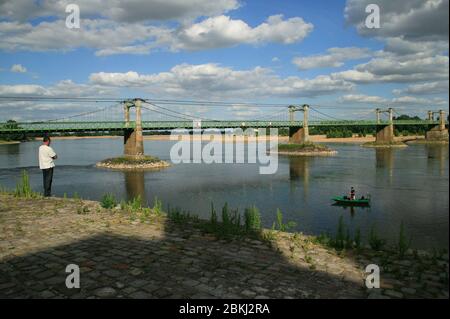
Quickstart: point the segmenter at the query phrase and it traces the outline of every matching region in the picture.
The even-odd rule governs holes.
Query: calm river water
[[[297,222],[296,231],[313,234],[325,232],[335,233],[340,215],[351,229],[359,228],[364,236],[374,224],[379,235],[392,242],[396,242],[402,220],[414,247],[428,249],[449,247],[449,147],[445,146],[412,145],[404,149],[384,150],[366,149],[357,145],[335,144],[330,146],[339,152],[336,157],[320,158],[279,157],[279,169],[275,175],[260,175],[258,164],[180,164],[161,171],[151,172],[124,172],[103,170],[93,167],[96,162],[106,158],[120,155],[123,150],[122,139],[80,139],[76,140],[55,140],[52,145],[59,156],[53,182],[53,192],[56,196],[71,195],[77,192],[82,198],[98,200],[106,193],[114,193],[118,199],[129,199],[139,194],[151,205],[155,196],[162,200],[164,205],[177,206],[205,218],[209,217],[211,201],[218,210],[226,201],[231,208],[238,208],[242,212],[245,207],[255,205],[260,209],[264,225],[270,227],[275,219],[277,207],[282,210],[285,221]],[[37,166],[37,149],[41,142],[29,142],[16,145],[0,145],[0,185],[14,188],[22,169],[28,170],[32,187],[39,192],[42,187],[42,175]],[[331,197],[348,192],[351,186],[355,187],[358,195],[371,193],[372,203],[370,208],[347,208],[332,206]],[[169,151],[174,142],[168,141],[145,141],[145,152],[169,161]]]

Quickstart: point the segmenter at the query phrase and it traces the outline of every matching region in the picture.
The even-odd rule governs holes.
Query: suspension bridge
[[[307,105],[255,104],[224,102],[160,100],[153,100],[136,98],[124,100],[104,99],[100,102],[115,102],[115,104],[68,116],[40,121],[16,121],[0,122],[0,135],[19,133],[45,134],[68,133],[98,133],[123,132],[125,149],[125,154],[137,156],[143,154],[143,131],[185,129],[189,130],[198,129],[230,129],[289,128],[290,142],[301,143],[309,140],[309,127],[374,127],[376,131],[376,142],[381,143],[392,142],[394,138],[394,126],[423,126],[427,133],[426,138],[430,140],[448,140],[448,131],[444,111],[429,111],[426,120],[395,120],[393,116],[395,109],[374,109],[376,116],[371,120],[363,119],[345,120],[339,119],[324,112],[313,106]],[[199,110],[216,106],[235,110],[238,115],[240,110],[254,111],[260,108],[275,108],[275,112],[262,116],[243,120],[227,119],[212,119],[187,111],[181,111],[188,106],[196,106]],[[34,98],[20,98],[8,97],[9,101],[35,101],[40,99]],[[100,100],[87,98],[75,100],[87,103],[94,103]],[[71,102],[69,98],[65,99],[51,98],[52,101]],[[130,118],[131,108],[135,110],[135,121]],[[303,117],[299,119],[294,118],[297,112],[303,113]],[[387,118],[382,118],[382,114],[388,114]],[[435,119],[435,114],[439,114],[439,118]],[[178,109],[173,108],[178,105]]]

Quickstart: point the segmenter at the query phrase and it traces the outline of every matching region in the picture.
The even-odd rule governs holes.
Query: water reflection
[[[427,164],[430,171],[434,171],[438,166],[440,176],[444,176],[446,172],[446,164],[448,160],[449,152],[449,150],[448,145],[427,145],[426,147],[427,155],[428,159]]]
[[[18,143],[16,144],[8,144],[0,145],[0,155],[14,155],[19,154],[20,146],[20,144]]]
[[[309,157],[288,156],[289,166],[289,176],[291,181],[299,181],[299,180],[303,181],[303,185],[304,195],[308,195],[310,178],[310,161],[313,160]],[[295,187],[295,182],[290,185]]]
[[[121,139],[89,139],[85,140],[55,140],[55,148],[61,156],[54,182],[55,196],[77,192],[82,198],[100,200],[106,192],[113,192],[119,200],[128,200],[139,195],[151,205],[156,195],[164,204],[197,213],[202,218],[209,219],[211,201],[219,208],[227,201],[232,208],[239,208],[241,212],[247,207],[255,204],[261,211],[262,224],[266,227],[272,227],[276,210],[281,208],[286,220],[297,222],[297,226],[293,231],[318,234],[328,231],[335,231],[340,215],[350,227],[360,227],[362,234],[368,234],[372,225],[379,227],[383,238],[393,243],[398,241],[399,225],[404,222],[406,231],[414,238],[412,246],[419,248],[441,247],[448,248],[448,202],[448,145],[413,145],[404,149],[368,149],[353,145],[333,145],[339,154],[332,158],[280,157],[280,170],[274,175],[259,175],[259,165],[247,164],[225,165],[175,165],[169,169],[158,171],[134,172],[122,172],[97,169],[93,166],[97,161],[122,154],[123,145]],[[14,190],[23,168],[28,170],[32,189],[42,190],[42,174],[37,167],[36,151],[40,141],[0,147],[0,185]],[[358,196],[370,193],[372,200],[371,209],[356,207],[334,207],[331,197],[348,193],[350,186],[355,186]],[[146,141],[146,148],[156,156],[168,160],[172,142],[162,141]]]
[[[389,177],[389,184],[391,185],[393,181],[394,167],[394,149],[390,148],[377,148],[379,149],[375,149],[376,155],[376,166],[377,172],[387,172],[387,173]],[[382,174],[377,174],[377,178],[382,176]]]
[[[336,207],[341,207],[344,212],[345,210],[345,212],[349,211],[350,213],[351,218],[353,218],[354,217],[356,212],[366,211],[370,211],[370,206],[347,206],[342,204],[337,203],[330,205]]]
[[[125,187],[127,200],[131,200],[137,196],[141,196],[142,202],[147,203],[145,188],[145,177],[144,179],[145,173],[142,171],[127,171],[123,172],[125,181]]]

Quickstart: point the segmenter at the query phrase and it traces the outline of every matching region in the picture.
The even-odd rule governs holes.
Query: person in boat
[[[354,187],[351,187],[350,198],[350,200],[354,200],[356,199],[356,195]]]

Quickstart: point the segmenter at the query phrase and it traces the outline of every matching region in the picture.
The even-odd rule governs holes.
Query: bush
[[[245,223],[245,228],[246,232],[250,233],[251,232],[256,232],[260,230],[261,228],[261,218],[259,210],[254,206],[250,207],[252,208],[246,208],[245,211],[244,215]]]
[[[101,207],[108,209],[114,208],[117,204],[117,203],[116,199],[114,195],[107,193],[109,194],[104,194],[101,200]]]

